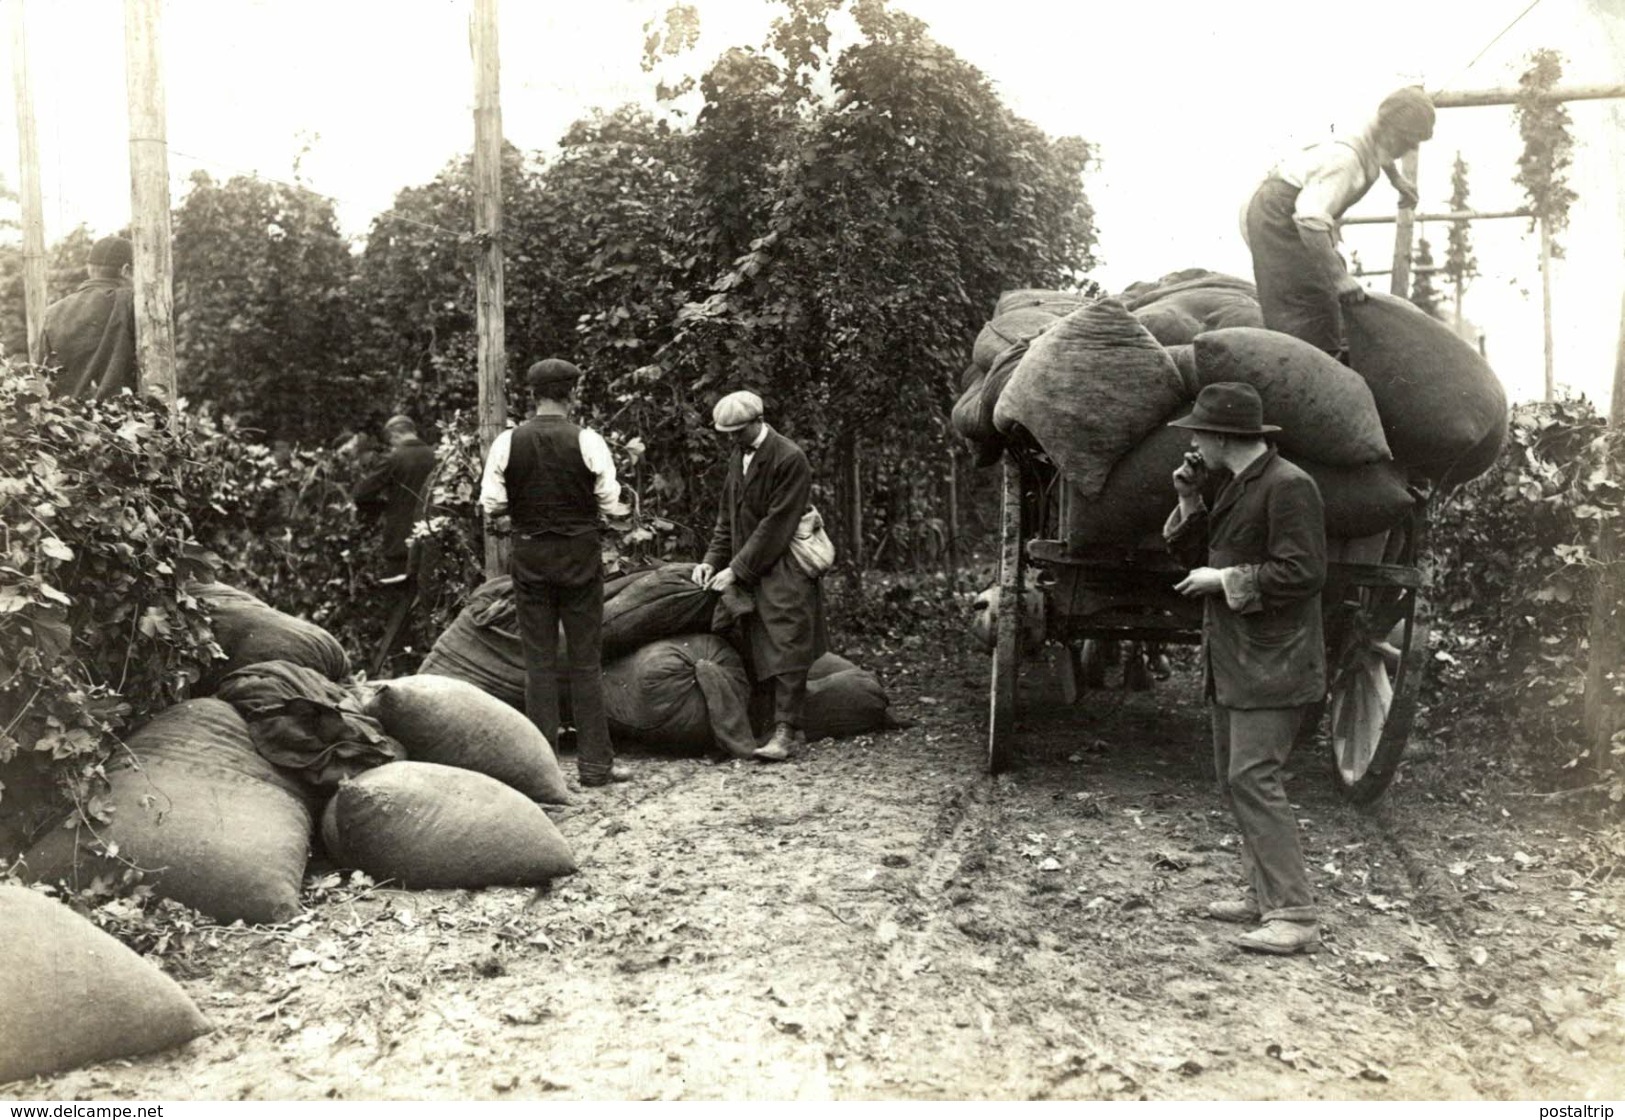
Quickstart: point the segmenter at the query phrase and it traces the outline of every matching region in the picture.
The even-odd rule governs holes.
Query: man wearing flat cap
[[[1340,358],[1347,352],[1340,304],[1367,299],[1364,287],[1348,271],[1335,246],[1340,218],[1372,188],[1380,172],[1387,176],[1399,194],[1399,208],[1415,208],[1416,189],[1398,168],[1397,161],[1433,135],[1435,112],[1431,98],[1419,87],[1405,87],[1384,98],[1374,119],[1362,129],[1309,146],[1280,160],[1252,195],[1243,217],[1242,232],[1252,254],[1258,296],[1265,327],[1292,335]]]
[[[407,577],[409,549],[408,542],[412,526],[424,516],[427,483],[436,461],[435,453],[419,436],[414,422],[407,416],[395,415],[385,423],[383,431],[390,448],[386,461],[358,484],[353,492],[353,501],[364,514],[380,516],[382,521],[382,549],[376,572],[381,587],[404,583]]]
[[[36,345],[36,363],[59,368],[53,387],[54,396],[101,400],[128,388],[133,392],[138,388],[133,287],[132,283],[133,253],[130,241],[110,235],[92,245],[87,264],[88,278],[70,294],[46,308]]]
[[[1264,437],[1280,429],[1264,423],[1261,400],[1252,385],[1226,382],[1203,387],[1191,414],[1169,425],[1190,430],[1195,453],[1172,475],[1178,502],[1163,531],[1171,552],[1195,566],[1175,589],[1203,601],[1204,690],[1211,707],[1215,763],[1221,795],[1233,811],[1244,838],[1243,863],[1250,889],[1246,898],[1217,900],[1207,908],[1213,919],[1260,925],[1238,939],[1245,950],[1281,954],[1315,950],[1319,940],[1318,922],[1294,817],[1280,775],[1307,707],[1325,697],[1326,677],[1320,598],[1327,568],[1322,500],[1314,480],[1279,455]],[[1227,478],[1209,510],[1201,494],[1208,470]]]
[[[741,391],[725,395],[713,408],[715,430],[728,435],[733,444],[718,517],[704,560],[693,569],[693,582],[721,593],[736,585],[753,595],[755,610],[744,617],[746,653],[757,689],[771,692],[774,728],[770,738],[753,755],[764,761],[784,761],[805,741],[804,718],[808,671],[817,655],[818,583],[804,573],[790,555],[791,542],[811,499],[811,468],[801,448],[763,422],[763,401],[755,392]]]
[[[510,516],[513,534],[510,568],[526,669],[526,714],[555,748],[558,743],[560,708],[557,679],[559,625],[564,631],[567,678],[576,733],[580,785],[591,788],[630,780],[631,772],[615,762],[605,712],[600,664],[603,608],[603,573],[600,535],[601,517],[627,514],[609,448],[599,433],[571,422],[568,412],[581,371],[569,361],[549,357],[530,366],[525,378],[533,403],[533,415],[517,427],[500,433],[492,444],[482,480],[481,504],[488,517]]]

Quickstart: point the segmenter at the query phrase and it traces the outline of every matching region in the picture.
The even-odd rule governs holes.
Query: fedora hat
[[[1193,411],[1183,418],[1170,422],[1167,426],[1232,435],[1259,436],[1280,431],[1278,426],[1263,423],[1262,402],[1257,392],[1251,385],[1235,382],[1217,382],[1204,387],[1198,395]]]

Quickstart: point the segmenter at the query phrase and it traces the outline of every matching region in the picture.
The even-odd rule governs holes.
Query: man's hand
[[[1369,293],[1356,277],[1346,274],[1336,282],[1336,293],[1340,303],[1349,304],[1366,302],[1369,297]]]
[[[511,516],[507,514],[498,514],[489,518],[489,527],[492,533],[499,536],[506,536],[511,534],[512,530]]]
[[[719,593],[724,592],[734,585],[737,579],[736,574],[730,566],[719,571],[709,582],[707,586],[708,590]]]
[[[714,573],[713,565],[701,562],[695,566],[691,575],[691,579],[694,584],[702,588],[707,587]]]
[[[1188,451],[1181,466],[1172,473],[1173,488],[1181,499],[1197,495],[1200,491],[1207,468],[1197,453]]]
[[[1182,595],[1188,597],[1196,597],[1209,594],[1222,593],[1223,589],[1222,579],[1219,570],[1209,567],[1199,567],[1191,571],[1174,589]]]
[[[1411,182],[1402,175],[1396,175],[1391,178],[1391,182],[1398,195],[1397,205],[1399,209],[1413,209],[1417,206],[1419,199],[1418,190]]]

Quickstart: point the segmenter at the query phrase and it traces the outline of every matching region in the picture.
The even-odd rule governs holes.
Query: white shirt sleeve
[[[621,499],[622,489],[618,481],[612,456],[607,444],[599,434],[587,428],[581,428],[578,444],[585,466],[595,475],[594,492],[601,512],[607,517],[624,517],[631,511]]]
[[[1356,149],[1342,144],[1329,144],[1324,146],[1321,160],[1304,177],[1295,205],[1294,222],[1300,227],[1333,234],[1337,222],[1346,210],[1362,197],[1372,183]]]
[[[506,512],[508,508],[508,496],[505,483],[505,472],[510,452],[512,429],[507,429],[497,435],[493,442],[485,465],[480,492],[480,503],[487,516],[495,516]]]

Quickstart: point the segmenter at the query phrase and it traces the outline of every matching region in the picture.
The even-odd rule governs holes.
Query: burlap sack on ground
[[[486,774],[541,802],[565,803],[570,794],[552,746],[526,715],[467,682],[432,674],[421,674],[362,686],[364,713],[378,720],[386,733],[400,743],[410,761],[431,762]]]
[[[347,690],[313,671],[282,660],[244,667],[228,675],[220,684],[216,697],[232,705],[246,721],[255,746],[262,757],[314,786],[332,786],[369,768],[406,758],[404,748],[384,733],[379,722],[363,713],[360,702]]]
[[[1080,308],[1033,341],[999,398],[994,425],[1006,434],[1018,423],[1035,438],[1059,470],[1088,496],[1100,493],[1113,466],[1185,399],[1184,388],[1175,365],[1162,346],[1116,300],[1105,300]]]
[[[838,672],[859,668],[855,663],[839,655],[830,652],[826,652],[818,657],[808,671],[808,678],[809,682],[822,679]]]
[[[115,808],[111,824],[50,829],[26,854],[29,875],[35,880],[87,886],[98,873],[120,874],[132,864],[147,871],[144,880],[160,896],[172,898],[224,922],[274,923],[296,917],[313,820],[306,792],[292,777],[282,774],[256,752],[246,723],[228,703],[207,697],[184,702],[161,712],[127,739],[128,752],[117,754],[109,765],[110,800]],[[96,855],[100,840],[117,844],[117,860]]]
[[[215,638],[225,655],[225,660],[214,662],[196,690],[199,695],[207,695],[224,675],[247,665],[279,660],[312,669],[337,682],[350,674],[349,658],[340,644],[322,627],[277,610],[249,593],[216,581],[211,583],[191,582],[185,586],[188,592],[209,607]]]
[[[330,857],[341,866],[358,869],[375,879],[418,889],[538,885],[577,871],[571,848],[541,808],[513,788],[493,778],[469,770],[423,762],[407,761],[385,764],[340,785],[323,812],[322,837]]]
[[[213,1029],[190,998],[164,973],[62,903],[24,887],[0,886],[0,1031],[0,1084],[95,1063],[170,1049]]]
[[[511,576],[499,576],[480,585],[448,628],[440,635],[419,668],[419,673],[443,676],[467,682],[514,707],[524,709],[525,671],[522,644],[518,634]]]
[[[1489,468],[1499,450],[1507,424],[1506,394],[1497,377],[1476,350],[1447,327],[1404,299],[1374,292],[1367,300],[1344,307],[1351,365],[1369,384],[1396,463],[1430,479],[1463,482]]]
[[[889,729],[893,725],[888,710],[888,698],[877,677],[869,671],[854,667],[808,681],[804,731],[809,741],[850,736]]]
[[[693,563],[670,563],[630,581],[604,607],[602,638],[602,656],[606,662],[626,655],[663,638],[711,631],[719,596],[695,585],[691,578]]]
[[[604,672],[605,704],[612,736],[658,747],[705,748],[714,745],[738,757],[748,757],[756,745],[750,731],[748,713],[751,685],[739,654],[725,640],[711,633],[658,640],[605,666]]]
[[[1364,379],[1323,351],[1290,335],[1260,328],[1233,328],[1206,332],[1194,344],[1195,366],[1200,387],[1220,382],[1243,382],[1256,388],[1262,401],[1265,421],[1283,428],[1274,438],[1287,457],[1303,456],[1324,464],[1351,467],[1392,458],[1376,403]]]
[[[1358,538],[1384,531],[1398,525],[1415,503],[1407,489],[1404,472],[1392,462],[1372,463],[1357,467],[1330,466],[1299,457],[1288,457],[1316,481],[1322,497],[1327,538]]]

